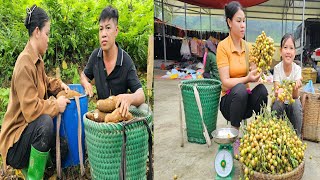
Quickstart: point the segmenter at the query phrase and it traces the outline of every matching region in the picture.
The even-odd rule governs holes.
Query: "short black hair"
[[[280,47],[282,48],[287,40],[291,38],[293,42],[295,48],[296,48],[295,41],[295,39],[293,35],[289,33],[287,33],[282,37]]]
[[[240,10],[244,11],[242,5],[237,1],[232,1],[226,5],[225,6],[224,11],[225,9],[225,16],[227,25],[230,30],[229,24],[228,26],[228,21],[227,21],[228,19],[232,20],[233,16],[237,13],[238,10]]]
[[[114,8],[111,6],[107,6],[107,7],[103,9],[101,13],[99,18],[99,22],[103,21],[107,19],[112,19],[114,20],[116,25],[118,24],[118,19],[119,17],[118,10]]]
[[[29,36],[30,38],[32,35],[32,33],[37,26],[41,31],[45,24],[45,23],[49,21],[49,17],[45,11],[42,8],[38,7],[34,4],[31,8],[27,8],[27,14],[24,25],[25,25],[28,30]]]

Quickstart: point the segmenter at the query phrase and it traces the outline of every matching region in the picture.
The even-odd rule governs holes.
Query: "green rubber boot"
[[[36,150],[32,145],[31,147],[31,151],[30,156],[28,169],[27,174],[27,180],[39,180],[43,179],[45,169],[49,153],[49,151],[47,152],[43,152]]]

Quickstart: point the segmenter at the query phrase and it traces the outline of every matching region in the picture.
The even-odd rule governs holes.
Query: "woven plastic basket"
[[[221,90],[221,82],[217,80],[213,79],[199,79],[195,80],[190,80],[182,81],[181,90],[184,108],[186,122],[187,132],[188,141],[205,145],[206,141],[203,135],[203,127],[201,122],[201,118],[196,101],[194,93],[193,86],[196,85],[198,90],[203,111],[204,122],[207,127],[208,132],[211,138],[211,134],[216,128],[217,116],[220,96]]]
[[[320,91],[316,90],[316,93],[314,94],[308,92],[300,91],[300,96],[303,107],[303,114],[302,133],[302,138],[308,140],[318,142],[320,141]]]
[[[289,172],[282,174],[277,175],[269,174],[265,174],[254,171],[254,174],[250,176],[249,180],[298,180],[302,179],[303,173],[304,173],[305,161],[302,161],[298,167],[297,167],[293,170]],[[242,165],[242,173],[243,175],[243,170],[245,167],[245,165]]]
[[[121,179],[119,174],[121,165],[121,160],[123,140],[123,123],[99,123],[89,120],[84,114],[84,122],[86,137],[85,141],[86,141],[89,161],[91,168],[91,175],[92,179]],[[126,136],[127,140],[126,145],[126,171],[125,175],[126,179],[146,179],[147,162],[148,154],[148,143],[149,135],[146,127],[143,122],[137,122],[126,126]],[[152,124],[152,115],[147,115],[135,108],[130,110],[134,117],[145,117],[149,126]]]

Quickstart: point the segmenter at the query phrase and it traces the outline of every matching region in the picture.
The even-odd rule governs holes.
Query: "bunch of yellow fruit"
[[[263,72],[270,70],[270,68],[275,50],[274,43],[273,39],[271,37],[267,37],[264,31],[262,31],[262,33],[256,38],[256,42],[255,45],[252,45],[252,48],[249,54],[249,62],[253,62],[256,64],[258,73]]]
[[[247,125],[245,135],[240,139],[239,156],[239,160],[243,165],[244,175],[244,179],[248,179],[255,172],[253,171],[267,174],[281,174],[292,171],[301,164],[304,158],[304,154],[307,144],[302,142],[295,132],[290,122],[286,116],[279,119],[276,117],[275,112],[271,112],[265,107],[259,115],[257,115],[254,121]]]
[[[284,103],[285,101],[287,104],[291,104],[295,102],[292,96],[293,90],[296,84],[295,85],[295,81],[285,80],[283,80],[280,85],[276,87],[276,90],[273,86],[272,88],[272,92],[270,96],[273,104],[274,100],[275,101],[277,97],[275,95],[275,90],[278,91],[279,91],[280,88],[284,90],[278,94],[278,99],[279,101]]]

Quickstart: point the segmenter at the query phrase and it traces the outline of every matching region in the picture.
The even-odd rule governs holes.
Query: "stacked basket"
[[[147,169],[148,148],[149,148],[148,144],[149,136],[148,129],[143,121],[136,122],[127,126],[126,127],[126,139],[127,139],[125,152],[122,151],[124,140],[123,123],[99,123],[89,120],[84,114],[84,121],[86,138],[86,142],[88,153],[89,162],[91,167],[91,173],[92,179],[121,179],[121,165],[122,161],[121,158],[124,152],[126,154],[125,163],[126,161],[125,172],[125,177],[128,179],[146,179]],[[152,124],[152,117],[136,109],[129,109],[135,118],[145,118],[148,125]]]
[[[302,131],[302,135],[303,139],[311,140],[312,141],[319,142],[320,140],[320,93],[317,89],[314,94],[309,92],[299,91],[300,95],[301,101],[303,108],[303,116]]]
[[[313,68],[304,68],[303,67],[302,72],[303,81],[306,82],[310,80],[312,80],[313,83],[316,83],[317,77],[317,71]]]
[[[203,115],[203,119],[210,137],[212,132],[216,129],[217,116],[220,96],[221,90],[221,83],[219,80],[211,79],[198,79],[194,80],[190,80],[182,81],[181,88],[181,92],[182,96],[185,115],[187,130],[188,141],[197,143],[201,144],[205,144],[206,142],[205,138],[203,134],[203,127],[201,122],[201,118],[196,101],[193,86],[196,85],[198,90],[202,107]]]

